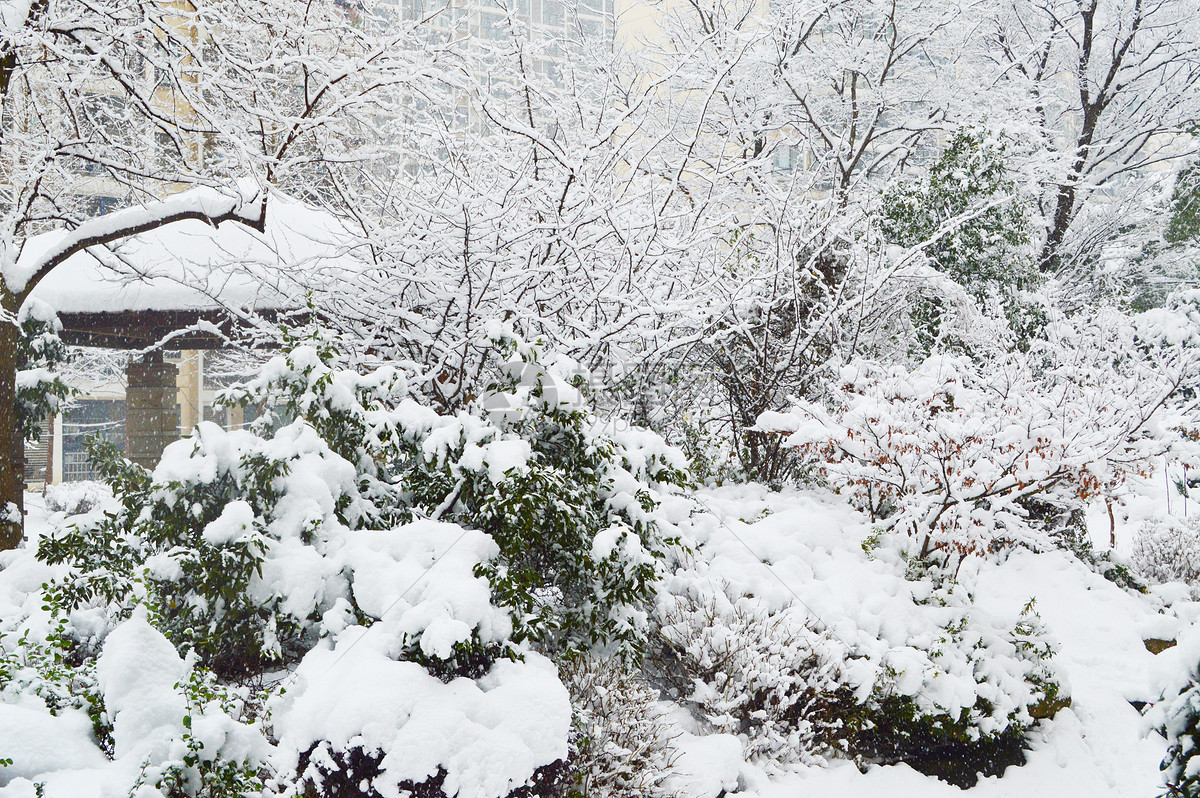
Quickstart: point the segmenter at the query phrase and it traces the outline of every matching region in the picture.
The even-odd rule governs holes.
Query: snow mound
[[[23,704],[0,703],[0,756],[12,760],[12,764],[0,768],[0,788],[19,778],[35,779],[47,773],[68,769],[99,767],[107,763],[106,757],[92,740],[90,718],[80,710],[67,709],[54,716],[36,699]]]
[[[462,798],[501,798],[531,780],[539,767],[567,757],[571,712],[568,694],[558,678],[556,666],[538,654],[526,653],[523,662],[500,660],[478,681],[460,677],[446,684],[430,674],[419,664],[391,659],[394,638],[377,624],[370,628],[350,627],[339,636],[336,646],[313,649],[296,670],[295,686],[272,704],[271,711],[277,728],[283,729],[277,771],[288,772],[298,768],[301,755],[324,741],[340,752],[357,746],[368,752],[383,752],[379,774],[372,779],[372,786],[384,795],[391,795],[401,781],[422,782],[445,770],[444,792]]]
[[[509,613],[491,604],[491,586],[485,577],[474,575],[474,565],[497,556],[499,549],[490,536],[475,530],[467,530],[453,524],[421,520],[393,530],[350,532],[340,554],[351,577],[355,601],[364,613],[384,621],[384,626],[404,642],[418,641],[425,655],[441,659],[451,658],[453,646],[475,637],[483,643],[501,643],[513,632]]]

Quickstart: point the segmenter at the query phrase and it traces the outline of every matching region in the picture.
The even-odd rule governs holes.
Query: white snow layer
[[[400,797],[395,785],[400,781],[422,782],[445,769],[445,793],[463,798],[500,798],[529,781],[538,767],[566,757],[571,714],[569,698],[551,661],[529,652],[524,662],[498,661],[478,682],[463,677],[444,684],[417,663],[391,660],[392,638],[377,625],[370,628],[352,627],[341,634],[335,648],[321,647],[307,654],[296,673],[295,685],[272,706],[272,716],[281,733],[279,768],[295,768],[300,754],[319,741],[328,741],[339,751],[358,745],[369,751],[385,751],[380,774],[371,784],[384,795]]]
[[[297,765],[301,754],[318,741],[386,751],[378,787],[386,796],[399,780],[421,781],[445,769],[447,792],[466,798],[498,798],[527,781],[537,767],[567,755],[570,703],[551,662],[529,653],[522,662],[500,661],[483,678],[440,681],[416,663],[395,661],[397,651],[417,644],[428,655],[441,656],[473,632],[479,640],[503,640],[509,621],[490,604],[486,582],[473,575],[472,564],[491,555],[495,544],[485,535],[449,524],[421,521],[393,531],[348,533],[331,542],[326,556],[342,569],[362,610],[381,620],[359,627],[343,598],[324,614],[327,637],[302,660],[283,695],[273,700],[270,717],[280,742],[269,760],[278,773]],[[1200,635],[1192,624],[1200,612],[1183,587],[1165,586],[1142,598],[1116,587],[1064,553],[1016,550],[1001,562],[968,558],[959,573],[960,584],[974,595],[973,624],[1009,623],[1031,597],[1056,644],[1059,676],[1069,687],[1073,705],[1033,729],[1027,763],[981,781],[968,793],[976,798],[1036,795],[1100,798],[1158,794],[1165,742],[1128,702],[1156,700],[1162,689],[1176,689],[1200,650]],[[968,703],[972,688],[950,670],[937,677],[909,643],[928,633],[945,608],[912,604],[926,585],[901,579],[883,552],[869,559],[859,545],[871,529],[861,517],[821,493],[777,493],[744,486],[704,491],[697,497],[703,508],[685,523],[699,550],[697,567],[738,593],[753,593],[774,608],[802,607],[844,641],[901,670],[910,669],[922,688],[940,701]],[[14,765],[0,769],[0,796],[34,798],[34,781],[43,782],[46,796],[127,796],[143,761],[178,754],[183,699],[174,685],[189,672],[172,647],[139,615],[109,633],[99,665],[101,688],[116,726],[117,758],[108,762],[91,740],[89,725],[78,711],[51,717],[38,701],[0,693],[0,757],[13,757]],[[678,755],[670,785],[683,798],[715,798],[723,791],[758,798],[873,796],[959,797],[963,791],[901,765],[859,770],[844,761],[770,773],[745,760],[737,736],[708,734],[676,707]],[[9,648],[24,629],[43,637],[48,626],[37,588],[55,573],[24,549],[0,554],[0,629]],[[216,713],[193,723],[223,751],[265,755],[265,741]],[[1150,637],[1181,640],[1179,647],[1152,656],[1141,642]],[[338,488],[336,476],[309,497],[319,505]],[[31,497],[33,525],[46,523],[36,497]],[[1133,524],[1118,526],[1118,535],[1130,534]]]
[[[223,307],[269,308],[295,307],[295,296],[305,296],[296,286],[294,275],[302,273],[306,281],[363,279],[351,237],[335,218],[283,196],[273,195],[269,201],[265,233],[235,222],[226,222],[215,228],[199,220],[179,221],[113,245],[117,258],[95,249],[73,255],[43,278],[31,295],[60,312],[109,312],[170,309],[219,309]],[[7,278],[10,285],[25,285],[40,262],[76,236],[61,230],[30,238]],[[103,221],[125,212],[116,212],[92,221]]]

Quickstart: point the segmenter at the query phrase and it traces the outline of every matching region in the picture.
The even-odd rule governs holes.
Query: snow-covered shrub
[[[491,603],[489,583],[474,572],[480,560],[495,555],[495,543],[482,533],[448,524],[424,521],[389,532],[356,531],[348,543],[346,561],[352,570],[356,598],[368,616],[379,618],[365,626],[345,617],[340,627],[328,618],[331,636],[321,641],[299,664],[289,689],[269,703],[272,722],[279,733],[280,790],[309,790],[311,794],[372,797],[404,794],[469,798],[502,798],[565,793],[571,712],[570,700],[554,665],[540,654],[503,645],[509,654],[452,675],[447,667],[464,641],[486,649],[512,629],[507,610]],[[444,663],[439,669],[427,666],[430,659]]]
[[[249,702],[246,688],[235,692],[217,682],[209,672],[180,657],[170,642],[149,623],[142,609],[109,633],[95,666],[107,716],[112,721],[113,757],[139,763],[139,776],[128,794],[142,794],[145,787],[152,787],[168,798],[241,798],[262,793],[263,781],[261,771],[271,751],[265,737],[252,726],[254,702]]]
[[[0,702],[16,701],[22,696],[37,696],[52,716],[57,716],[65,710],[83,711],[90,718],[95,741],[111,754],[111,731],[97,683],[94,662],[80,657],[77,643],[69,635],[60,597],[55,590],[47,590],[44,598],[43,611],[48,612],[50,625],[42,640],[32,634],[28,627],[15,639],[0,631]]]
[[[731,598],[725,591],[712,591],[705,595],[663,596],[657,616],[657,630],[662,646],[654,655],[655,669],[673,697],[693,706],[714,731],[742,736],[747,758],[773,764],[822,763],[827,755],[848,754],[864,712],[840,668],[848,653],[845,647],[792,612],[772,613],[749,597]]]
[[[495,540],[500,554],[479,566],[491,582],[498,604],[513,610],[516,639],[532,638],[549,652],[612,645],[635,657],[641,649],[646,627],[646,608],[671,529],[658,505],[686,480],[684,457],[654,434],[634,429],[610,435],[593,428],[583,407],[582,381],[572,383],[541,363],[542,352],[495,330],[495,344],[508,358],[504,372],[470,409],[446,416],[414,398],[403,398],[395,372],[383,369],[366,378],[331,368],[318,347],[305,346],[268,363],[254,382],[228,393],[228,400],[273,402],[283,409],[266,418],[301,418],[340,440],[338,451],[368,476],[359,491],[372,500],[371,517],[403,522],[416,518],[452,521],[465,528],[483,530]]]
[[[1175,581],[1184,582],[1190,585],[1200,584],[1200,519],[1184,519],[1168,517],[1148,521],[1143,524],[1135,541],[1131,561],[1136,571],[1151,582],[1160,583]]]
[[[551,652],[604,649],[637,658],[647,627],[647,609],[675,523],[687,518],[691,505],[676,493],[685,480],[682,456],[652,433],[634,429],[608,435],[592,427],[573,386],[540,367],[531,348],[472,410],[446,416],[404,394],[399,379],[385,370],[364,377],[330,367],[317,347],[301,347],[266,364],[259,378],[228,397],[264,403],[264,421],[252,430],[228,431],[201,423],[190,439],[170,445],[152,474],[94,443],[95,456],[120,508],[56,521],[38,550],[41,560],[73,566],[59,585],[69,607],[101,606],[118,619],[145,604],[153,627],[224,679],[300,660],[285,697],[273,701],[272,724],[281,737],[276,779],[282,788],[364,795],[421,794],[494,798],[563,794],[569,787],[570,700],[554,666],[525,643],[531,641]],[[197,754],[181,732],[178,782],[193,785]],[[249,776],[236,762],[213,775],[214,783],[236,785]],[[144,783],[167,783],[162,769]],[[491,412],[499,396],[506,412]]]
[[[1170,450],[1194,450],[1188,431],[1194,423],[1188,397],[1195,395],[1200,349],[1200,295],[1179,297],[1167,307],[1134,316],[1103,310],[1070,318],[1055,315],[1025,351],[998,353],[978,360],[936,354],[913,368],[860,359],[839,368],[826,385],[824,401],[797,399],[789,412],[762,414],[759,429],[787,436],[785,445],[800,450],[832,487],[884,528],[899,535],[908,550],[923,557],[936,550],[947,562],[1016,541],[1044,549],[1056,543],[1029,521],[1030,507],[1041,503],[1068,512],[1096,499],[1114,497],[1131,477],[1151,475],[1160,456]]]
[[[617,659],[576,655],[562,663],[560,670],[572,699],[574,749],[571,759],[574,785],[571,795],[577,798],[660,798],[671,794],[664,782],[670,774],[675,752],[672,747],[673,732],[657,703],[658,694],[641,675]]]
[[[153,767],[146,764],[132,790],[135,794],[144,784],[150,784],[168,798],[249,798],[262,792],[264,777],[262,766],[265,762],[261,756],[245,755],[231,759],[229,750],[225,750],[222,735],[228,735],[230,723],[244,723],[254,719],[244,715],[245,704],[228,689],[215,680],[210,672],[194,668],[185,681],[175,685],[185,696],[187,714],[182,717],[182,730],[178,735],[175,757]],[[247,727],[244,734],[252,734]]]
[[[338,340],[318,329],[283,355],[270,359],[252,380],[225,389],[216,400],[226,406],[255,406],[260,411],[250,428],[265,439],[300,419],[310,424],[332,452],[354,465],[358,482],[360,525],[382,529],[392,525],[403,502],[393,491],[388,467],[392,464],[396,431],[391,409],[408,394],[405,377],[393,367],[385,365],[365,374],[331,365],[340,357]]]
[[[714,515],[695,514],[687,528],[694,552],[664,581],[656,611],[656,637],[649,663],[653,681],[668,688],[705,726],[737,735],[747,753],[768,769],[837,756],[863,762],[903,762],[956,783],[973,783],[979,770],[993,774],[1020,760],[1024,733],[1038,720],[1065,706],[1067,692],[1054,659],[1054,645],[1030,605],[1022,614],[1000,615],[979,608],[969,590],[938,562],[904,556],[893,539],[833,498],[807,492],[770,498],[765,506],[752,490],[727,488],[699,495]],[[956,770],[943,769],[947,759],[957,760]]]
[[[420,664],[434,676],[448,683],[459,676],[478,680],[499,659],[519,659],[520,655],[510,642],[513,625],[508,609],[493,603],[491,586],[480,566],[498,556],[498,545],[485,533],[444,522],[418,520],[391,530],[363,530],[346,533],[337,555],[351,586],[352,606],[342,599],[325,616],[324,628],[334,636],[346,629],[359,630],[356,624],[377,621],[376,634],[390,634],[395,658]]]
[[[788,435],[787,443],[813,460],[828,483],[921,558],[938,551],[948,563],[970,554],[985,554],[999,544],[1020,540],[1042,548],[1055,545],[1046,535],[1038,534],[1026,520],[1030,498],[1067,506],[1089,500],[1119,487],[1131,474],[1149,474],[1164,444],[1154,439],[1152,418],[1173,389],[1170,384],[1130,384],[1114,375],[1108,380],[1064,373],[1051,378],[1019,352],[992,363],[980,364],[961,357],[933,356],[913,370],[863,361],[844,367],[830,387],[830,406],[798,399],[790,412],[763,414],[761,428]]]
[[[1158,729],[1166,738],[1168,746],[1167,754],[1160,764],[1163,781],[1167,788],[1165,795],[1171,798],[1194,798],[1200,794],[1200,663],[1200,636],[1194,626],[1179,635],[1178,645],[1162,656],[1175,667],[1162,671],[1161,698],[1145,710],[1146,720],[1149,727]]]
[[[315,630],[315,621],[341,592],[337,565],[323,556],[331,536],[358,517],[361,506],[353,466],[329,450],[313,429],[300,420],[283,428],[269,441],[245,431],[226,432],[211,422],[198,425],[192,438],[169,445],[153,475],[120,458],[111,446],[93,445],[93,458],[121,503],[121,509],[98,520],[87,516],[40,541],[39,557],[50,563],[68,562],[75,571],[60,587],[70,609],[97,599],[126,608],[143,599],[156,613],[155,623],[180,649],[194,649],[206,666],[225,676],[253,672],[268,663],[296,658],[310,643],[303,639]]]
[[[1000,634],[974,622],[962,587],[946,580],[928,600],[953,611],[927,650],[919,652],[947,674],[966,672],[973,682],[974,703],[954,710],[935,692],[913,685],[909,675],[888,664],[876,681],[867,703],[864,722],[855,740],[855,755],[871,761],[902,762],[964,788],[972,786],[980,773],[999,776],[1008,765],[1024,763],[1024,734],[1038,719],[1050,717],[1069,702],[1052,661],[1054,652],[1033,601],[1028,602],[1013,627]]]
[[[137,794],[142,785],[155,787],[168,798],[232,798],[257,794],[263,786],[259,772],[269,750],[264,737],[248,724],[251,710],[262,700],[251,701],[247,687],[234,691],[219,684],[211,673],[181,658],[168,640],[148,623],[143,609],[108,633],[98,658],[83,650],[71,636],[56,590],[48,589],[45,598],[50,624],[43,641],[26,629],[12,645],[0,634],[0,704],[19,707],[28,715],[33,710],[27,698],[38,697],[51,717],[90,721],[92,739],[76,741],[81,761],[125,760],[137,777],[128,794]],[[24,770],[32,763],[17,761]]]
[[[56,368],[68,360],[69,353],[59,335],[62,325],[52,308],[38,300],[30,300],[23,306],[17,321],[21,329],[17,350],[16,396],[15,401],[20,432],[25,440],[35,441],[40,439],[41,425],[74,391],[55,371]]]
[[[907,248],[925,245],[923,251],[933,269],[960,285],[978,302],[993,301],[1015,312],[1020,289],[1030,287],[1035,281],[1027,204],[1019,198],[1017,188],[1006,168],[1005,144],[985,131],[966,128],[954,132],[938,159],[919,180],[898,184],[885,193],[879,215],[880,231],[889,244]],[[926,356],[936,347],[964,348],[948,321],[954,314],[947,297],[939,295],[939,280],[927,280],[909,313],[916,337],[912,348]]]
[[[44,492],[45,507],[50,512],[59,512],[67,516],[81,515],[111,503],[113,499],[112,490],[102,482],[92,481],[79,481],[47,485]]]
[[[1006,166],[1005,143],[981,129],[957,129],[922,181],[895,186],[884,196],[879,223],[888,242],[909,248],[931,240],[925,251],[935,267],[973,290],[981,298],[990,282],[1009,289],[1034,281],[1030,265],[1028,209],[1014,194],[1018,191]]]
[[[1162,729],[1168,740],[1169,746],[1167,755],[1161,764],[1164,780],[1167,786],[1167,795],[1180,798],[1194,798],[1200,794],[1200,740],[1200,673],[1194,670],[1187,686],[1170,700],[1163,712],[1165,723]]]
[[[651,432],[633,430],[610,435],[589,428],[585,412],[572,406],[552,406],[536,391],[524,397],[528,413],[490,429],[475,427],[462,416],[436,428],[407,430],[413,445],[402,484],[437,491],[423,498],[427,513],[445,508],[446,517],[489,532],[500,547],[500,556],[487,572],[499,601],[519,612],[519,627],[548,651],[586,650],[594,646],[613,646],[630,656],[641,654],[646,628],[646,611],[672,529],[657,510],[665,495],[684,483],[682,457]]]

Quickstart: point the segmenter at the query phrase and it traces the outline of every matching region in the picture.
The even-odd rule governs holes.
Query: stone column
[[[177,367],[172,363],[163,362],[161,352],[156,351],[136,361],[132,360],[127,366],[126,411],[126,456],[135,463],[151,469],[156,466],[166,445],[178,439],[178,417],[176,408],[177,390],[176,381]]]

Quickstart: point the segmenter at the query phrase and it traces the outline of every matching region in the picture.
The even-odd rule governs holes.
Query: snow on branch
[[[1176,400],[1195,371],[1195,349],[1181,344],[1179,328],[1190,324],[1194,337],[1200,317],[1183,307],[1144,317],[1102,319],[1085,330],[1068,329],[1037,343],[1029,353],[1013,353],[985,362],[938,354],[913,369],[861,360],[845,365],[830,384],[828,403],[793,398],[790,411],[759,416],[759,431],[787,434],[785,446],[801,450],[828,484],[870,515],[881,529],[910,538],[921,557],[940,550],[948,557],[985,553],[1001,540],[1038,540],[1029,523],[1030,502],[1066,509],[1094,499],[1116,497],[1130,477],[1149,477],[1160,455],[1186,441]],[[1158,333],[1168,328],[1170,340]]]
[[[31,262],[14,267],[4,278],[9,290],[15,294],[26,295],[55,268],[75,254],[95,246],[101,246],[158,229],[179,221],[198,220],[216,226],[227,221],[235,221],[262,232],[265,224],[265,206],[258,192],[233,195],[205,187],[199,187],[183,192],[150,205],[127,208],[89,219],[68,232]]]

